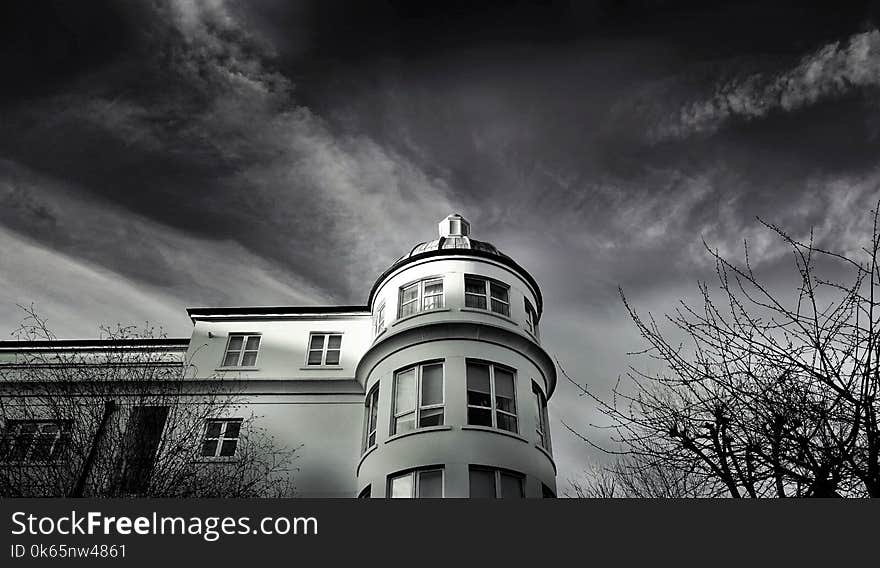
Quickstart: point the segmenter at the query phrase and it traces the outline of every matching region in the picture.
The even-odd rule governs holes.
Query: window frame
[[[464,274],[465,284],[464,288],[465,292],[465,308],[470,309],[485,311],[503,316],[503,317],[511,318],[511,302],[510,298],[511,286],[505,282],[484,276],[472,274]],[[480,281],[483,285],[483,293],[467,292],[467,280]],[[468,296],[482,298],[486,307],[468,305]],[[493,286],[497,287],[505,291],[507,299],[503,300],[492,295],[492,290]],[[496,301],[503,305],[506,309],[501,311],[494,309],[492,301]]]
[[[262,345],[262,332],[229,332],[227,335],[227,342],[224,350],[220,368],[231,369],[251,369],[256,368],[258,363]],[[230,350],[230,345],[234,337],[242,337],[241,349],[235,350]],[[238,351],[238,355],[236,364],[230,365],[225,364],[230,352]],[[253,365],[242,365],[244,358],[247,353],[255,353]],[[249,340],[254,337],[258,338],[257,349],[246,349]]]
[[[411,493],[409,497],[395,497],[398,498],[429,498],[419,496],[419,490],[421,474],[440,471],[441,475],[441,494],[439,498],[445,498],[446,494],[445,490],[446,486],[445,466],[441,465],[430,465],[396,472],[388,475],[386,483],[386,498],[393,499],[392,492],[393,484],[394,480],[408,476],[412,476],[413,480]]]
[[[67,449],[72,424],[72,420],[56,419],[8,419],[3,425],[2,453],[0,453],[0,464],[22,463],[33,464],[49,464],[58,463]],[[57,430],[53,438],[47,459],[35,459],[32,454],[38,445],[40,436],[46,433],[41,429],[45,426],[56,426]],[[36,425],[36,430],[29,437],[28,444],[24,455],[18,458],[12,459],[13,453],[21,442],[20,437],[23,436],[21,428],[26,425]]]
[[[492,421],[491,428],[516,434],[519,434],[520,425],[519,414],[519,404],[516,391],[517,381],[517,372],[514,368],[488,361],[476,359],[466,359],[465,364],[466,409],[490,410]],[[467,395],[469,391],[467,371],[468,365],[477,365],[489,366],[490,400],[491,407],[474,405],[469,402]],[[513,376],[513,403],[514,413],[498,409],[497,404],[496,392],[495,369],[496,367],[508,372]],[[516,430],[508,430],[498,426],[497,412],[499,412],[514,419],[516,426]],[[471,424],[468,417],[466,416],[467,425],[472,426],[490,427],[477,424]]]
[[[445,309],[446,304],[445,299],[446,288],[444,275],[435,275],[426,277],[401,285],[398,290],[398,301],[397,320],[410,317],[422,313]],[[439,281],[441,288],[440,293],[426,295],[425,290],[426,284],[435,282]],[[405,291],[416,287],[416,297],[406,302],[403,301]],[[425,301],[428,297],[433,298],[439,297],[439,305],[434,305],[429,308],[425,308]],[[404,306],[408,306],[412,304],[416,306],[412,312],[404,314]]]
[[[378,438],[377,434],[378,426],[378,414],[379,390],[380,384],[378,381],[370,390],[365,398],[365,410],[364,427],[362,443],[362,455],[377,445]],[[374,440],[370,443],[371,435]],[[375,414],[372,412],[375,408]]]
[[[385,314],[386,302],[382,301],[377,308],[374,316],[373,323],[374,337],[378,337],[386,329],[385,322]]]
[[[493,472],[493,478],[495,499],[505,498],[502,494],[502,487],[501,480],[503,475],[517,479],[519,483],[520,495],[514,498],[522,499],[526,499],[526,489],[525,484],[526,478],[525,474],[507,469],[481,465],[468,465],[469,483],[469,491],[468,498],[481,498],[479,497],[473,497],[470,493],[470,477],[473,471]]]
[[[446,416],[445,409],[447,396],[446,389],[446,367],[444,358],[416,363],[394,371],[392,385],[391,416],[391,422],[389,428],[389,436],[411,432],[425,428],[429,428],[434,426],[420,426],[423,411],[441,409],[441,424],[435,426],[442,426],[446,424]],[[441,371],[441,391],[442,401],[438,403],[422,405],[423,371],[424,367],[440,365]],[[414,410],[400,413],[396,409],[397,401],[398,377],[402,374],[415,369],[414,402]],[[412,413],[414,416],[414,428],[406,432],[397,432],[397,419]]]
[[[324,367],[335,368],[341,367],[342,338],[344,334],[339,331],[311,331],[309,333],[305,356],[305,366],[308,368],[320,368]],[[339,358],[336,363],[327,363],[327,356],[330,351],[334,351],[338,352]],[[312,348],[312,341],[314,336],[323,336],[322,345],[320,349]],[[310,363],[310,357],[311,353],[321,351],[321,363]],[[330,337],[339,335],[339,347],[334,349],[329,348]]]
[[[532,380],[533,401],[536,403],[537,417],[535,428],[539,446],[549,452],[553,450],[550,436],[549,419],[546,397],[537,382]]]
[[[207,418],[203,427],[200,443],[199,456],[201,460],[210,461],[225,461],[237,459],[237,455],[241,438],[241,432],[243,424],[243,418],[229,417],[222,417],[218,418]],[[232,455],[226,456],[220,455],[225,441],[235,441],[235,446]],[[208,437],[208,430],[211,423],[219,423],[223,424],[217,437]],[[205,442],[216,440],[217,442],[213,455],[204,455]],[[238,424],[238,435],[235,437],[226,437],[228,426],[233,423]]]
[[[537,339],[539,336],[539,328],[537,312],[527,297],[524,297],[524,308],[526,315],[526,324],[525,329]]]

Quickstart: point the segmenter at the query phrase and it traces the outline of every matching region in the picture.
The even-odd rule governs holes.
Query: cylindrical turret
[[[536,281],[524,269],[489,243],[470,239],[470,224],[456,213],[441,221],[439,239],[418,244],[381,275],[370,292],[369,305],[373,315],[374,342],[358,365],[357,378],[364,385],[366,396],[362,456],[357,467],[358,486],[364,496],[461,497],[537,497],[555,495],[555,465],[552,458],[546,402],[555,388],[556,370],[552,360],[540,345],[539,322],[544,304]]]

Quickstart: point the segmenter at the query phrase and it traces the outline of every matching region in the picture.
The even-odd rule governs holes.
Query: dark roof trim
[[[364,313],[369,313],[369,307],[362,305],[351,305],[347,306],[268,306],[246,307],[199,307],[187,308],[187,313],[193,322],[197,316],[230,316],[253,315],[282,315],[315,314]]]
[[[172,347],[188,348],[190,338],[138,338],[136,339],[67,339],[22,341],[16,340],[0,341],[0,350],[10,350],[52,348],[62,349],[67,348],[107,348],[120,347],[124,348],[143,347],[165,348]]]
[[[525,279],[535,292],[537,304],[536,308],[540,317],[543,311],[543,300],[540,288],[536,280],[523,268],[510,257],[476,249],[465,249],[451,248],[445,249],[432,250],[406,257],[396,262],[382,273],[377,279],[371,289],[368,297],[367,308],[372,305],[375,294],[379,286],[391,273],[408,264],[424,259],[437,256],[468,256],[489,259],[500,263],[512,269]]]

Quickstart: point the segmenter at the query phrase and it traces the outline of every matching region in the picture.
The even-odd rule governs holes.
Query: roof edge
[[[233,316],[252,315],[256,316],[273,315],[297,315],[355,313],[369,314],[369,307],[365,305],[343,305],[341,306],[264,306],[242,307],[190,307],[186,308],[187,313],[193,323],[198,316]]]

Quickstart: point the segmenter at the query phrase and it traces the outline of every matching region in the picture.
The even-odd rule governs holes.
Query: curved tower
[[[368,304],[373,320],[373,341],[357,366],[356,377],[366,390],[363,440],[356,473],[358,490],[363,497],[543,497],[555,495],[555,465],[552,458],[546,402],[556,386],[555,364],[540,344],[539,323],[544,303],[537,282],[529,273],[493,245],[470,238],[470,224],[456,213],[440,222],[438,239],[418,244],[380,275],[370,292]]]

